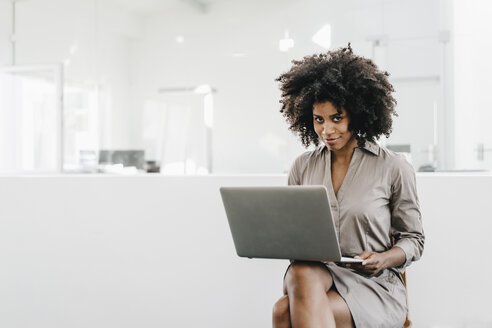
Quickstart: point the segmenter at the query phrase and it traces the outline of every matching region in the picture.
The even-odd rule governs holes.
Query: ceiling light
[[[322,47],[328,50],[331,46],[331,26],[330,24],[326,24],[313,35],[312,40],[313,42]]]
[[[247,56],[247,54],[245,53],[241,53],[237,52],[239,53],[234,53],[232,54],[232,58],[243,58]]]
[[[176,37],[176,42],[180,44],[184,42],[184,37],[180,35]]]
[[[288,30],[285,30],[284,37],[284,38],[279,40],[279,50],[283,52],[285,52],[294,47],[294,40],[290,38],[289,39],[289,35]]]
[[[206,84],[202,84],[202,85],[197,86],[193,91],[198,94],[210,94],[212,91],[212,89],[210,85]]]

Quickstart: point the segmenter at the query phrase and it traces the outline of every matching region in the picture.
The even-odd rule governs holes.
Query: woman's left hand
[[[361,259],[364,261],[360,264],[358,263],[354,265],[353,263],[351,267],[358,271],[368,275],[375,275],[387,268],[386,262],[386,258],[385,253],[371,252],[367,251],[363,251],[360,255],[353,257],[356,259]]]

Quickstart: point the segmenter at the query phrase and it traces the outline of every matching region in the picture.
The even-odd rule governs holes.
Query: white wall
[[[0,177],[0,327],[106,327],[269,327],[271,306],[282,293],[282,277],[288,261],[240,259],[236,256],[218,190],[221,185],[284,185],[286,176],[242,176],[178,177],[144,176],[129,177],[107,176]],[[411,317],[415,327],[482,328],[492,325],[492,315],[489,310],[489,294],[492,289],[491,262],[487,261],[490,239],[492,205],[489,200],[492,176],[457,176],[433,175],[418,175],[417,180],[426,237],[426,243],[423,259],[407,269]]]
[[[282,277],[287,261],[251,261],[237,258],[218,193],[219,185],[283,184],[285,177],[234,177],[172,178],[146,176],[133,178],[109,177],[86,177],[0,178],[0,264],[0,327],[7,327],[199,327],[240,327],[267,326],[270,320],[270,310],[274,299],[282,292]]]
[[[490,276],[492,265],[490,261],[484,260],[492,246],[490,235],[492,227],[491,215],[492,205],[490,201],[492,182],[492,176],[452,176],[428,174],[418,176],[417,181],[426,238],[424,254],[421,260],[408,268],[408,283],[411,317],[417,327],[462,327],[477,328],[490,327],[492,323],[492,314],[490,310],[490,293],[492,289],[492,280]]]
[[[12,14],[12,7],[11,2],[3,0],[4,1],[0,1],[0,61],[0,65],[12,64],[12,57],[11,48],[9,45],[11,38]]]

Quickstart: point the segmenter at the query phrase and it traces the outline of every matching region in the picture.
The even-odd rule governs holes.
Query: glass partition
[[[63,127],[62,114],[62,74],[60,66],[35,66],[31,67],[8,67],[0,68],[0,121],[0,173],[13,173],[18,172],[38,173],[61,172],[63,153],[62,147],[63,141],[61,132]]]
[[[398,104],[392,135],[380,143],[407,156],[417,171],[483,171],[492,169],[492,140],[487,128],[492,119],[487,103],[487,87],[492,68],[483,57],[492,46],[483,34],[490,26],[491,5],[484,1],[478,2],[427,0],[383,0],[225,1],[131,2],[123,0],[39,0],[0,3],[2,10],[14,5],[12,37],[0,42],[1,92],[0,168],[2,172],[29,171],[101,172],[126,173],[159,172],[163,174],[274,174],[288,171],[294,158],[304,151],[296,137],[292,135],[280,113],[279,92],[275,78],[290,68],[292,60],[351,44],[357,54],[373,59],[380,68],[389,72]],[[15,71],[37,63],[60,63],[46,71]],[[10,31],[10,22],[1,20],[0,30]],[[195,89],[204,85],[214,86],[208,92]],[[58,86],[63,77],[65,86]]]

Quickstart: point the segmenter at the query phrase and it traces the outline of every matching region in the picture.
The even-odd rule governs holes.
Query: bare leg
[[[276,302],[273,308],[273,328],[291,328],[290,320],[289,305],[289,299],[287,295],[284,295]]]
[[[289,309],[292,328],[313,327],[336,327],[335,318],[327,293],[332,288],[333,280],[330,273],[322,263],[312,262],[294,262],[291,266],[287,273],[284,283],[284,291],[289,297]]]
[[[331,308],[333,312],[335,319],[337,328],[354,328],[353,320],[349,309],[344,299],[340,295],[337,291],[332,289],[327,293],[330,303]]]
[[[337,291],[332,289],[327,294],[330,301],[330,305],[334,315],[337,328],[354,328],[355,326],[349,309],[344,299],[339,295]],[[287,295],[283,295],[275,304],[273,310],[273,328],[291,328],[289,306],[289,299]]]

